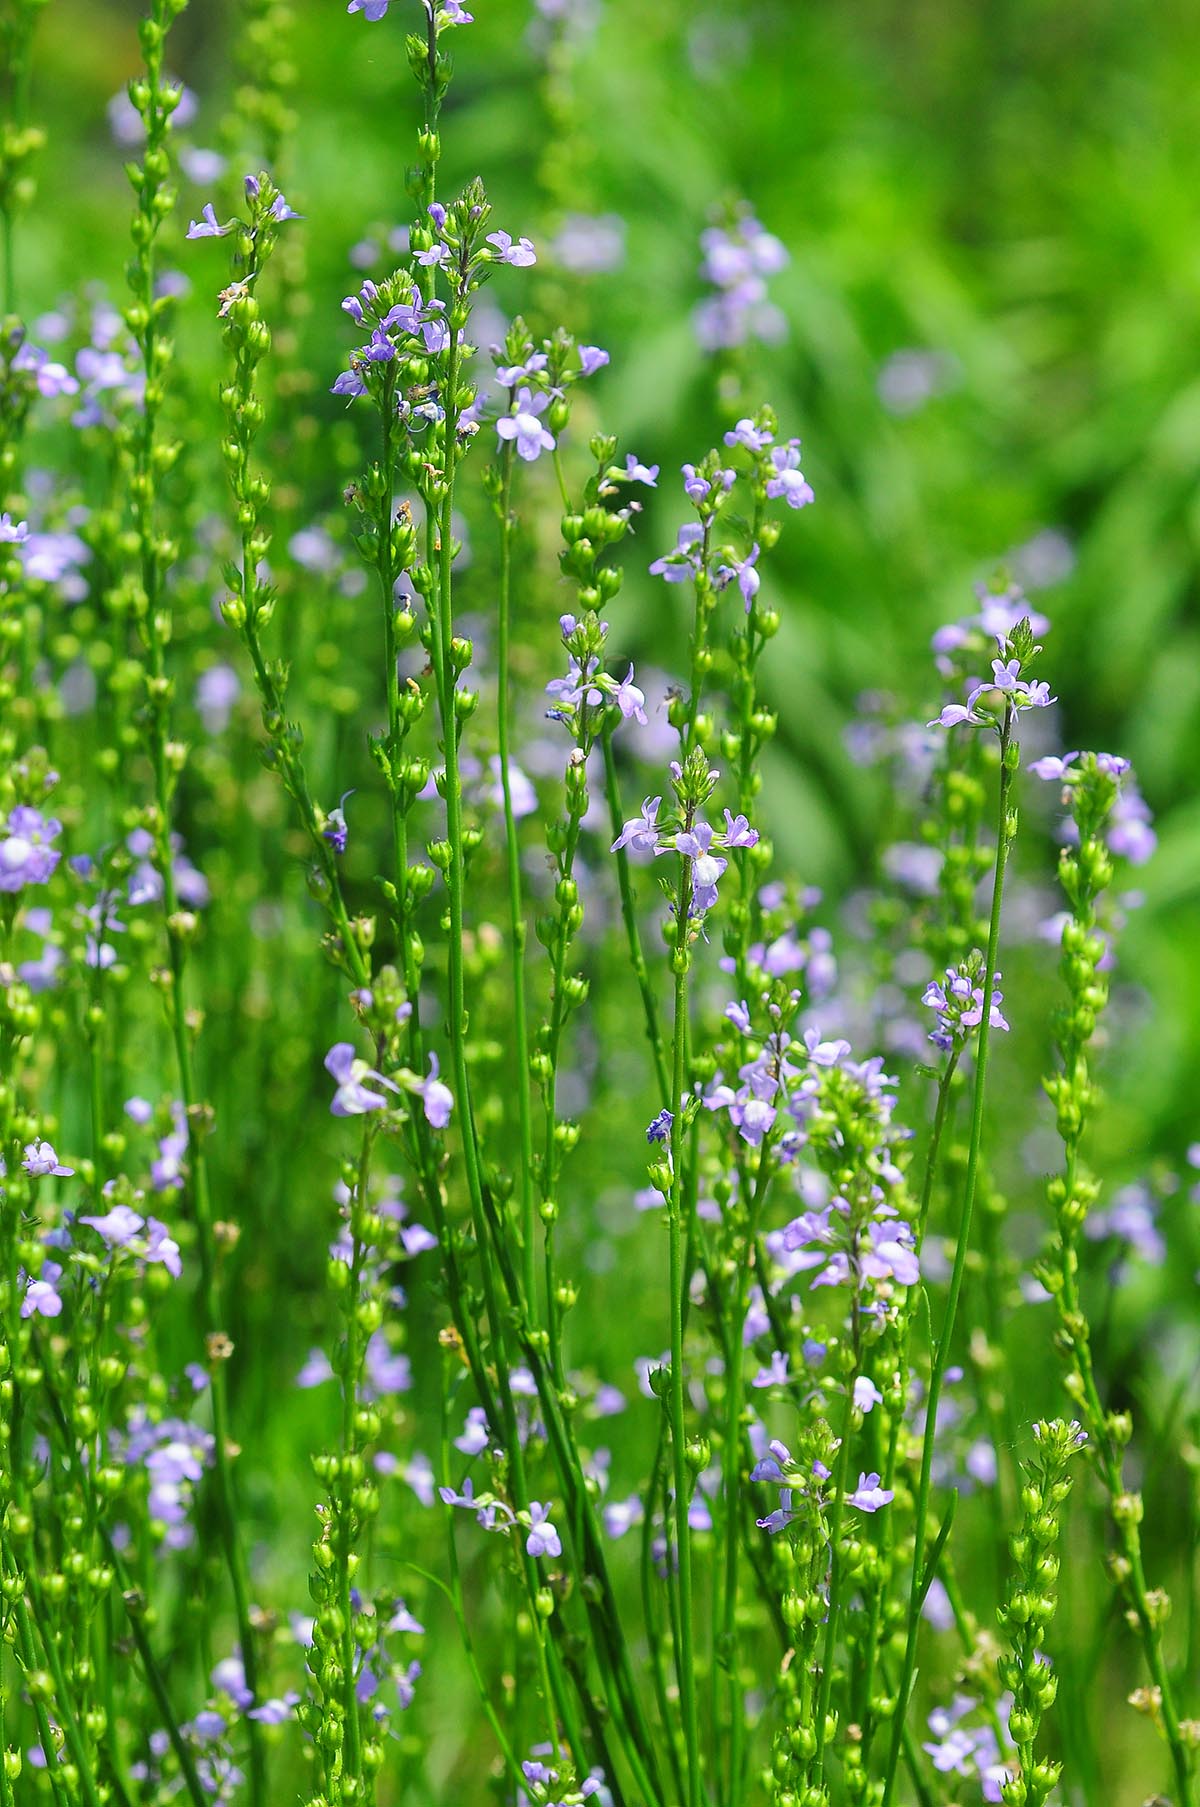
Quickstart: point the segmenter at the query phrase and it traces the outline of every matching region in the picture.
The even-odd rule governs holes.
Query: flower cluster
[[[945,971],[944,981],[930,980],[920,1002],[938,1013],[937,1027],[929,1033],[929,1040],[940,1049],[950,1052],[960,1049],[982,1021],[985,999],[984,982],[984,956],[977,950],[965,961]],[[1002,1013],[1003,993],[998,989],[1001,975],[998,970],[993,976],[993,986],[990,999],[990,1026],[1008,1032],[1010,1025]]]
[[[735,349],[751,337],[775,345],[786,336],[786,320],[781,310],[767,299],[766,278],[781,271],[789,261],[787,251],[779,239],[765,230],[745,203],[726,222],[707,228],[700,238],[703,253],[702,276],[716,291],[701,302],[694,312],[694,326],[701,348],[711,353]]]

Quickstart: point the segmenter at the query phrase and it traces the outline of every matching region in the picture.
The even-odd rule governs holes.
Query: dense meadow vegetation
[[[664,0],[0,0],[0,1807],[429,1806],[802,1807],[1196,1807],[1200,1740],[1200,559],[1198,14],[1183,6]]]

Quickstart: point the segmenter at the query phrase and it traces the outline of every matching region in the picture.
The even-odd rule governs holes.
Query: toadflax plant
[[[1153,852],[1151,816],[1122,757],[1048,750],[1050,624],[1003,575],[939,633],[907,696],[869,699],[849,743],[884,771],[892,833],[852,898],[828,898],[775,857],[789,699],[786,568],[821,502],[788,421],[754,396],[753,345],[787,329],[764,287],[788,256],[746,203],[702,229],[709,297],[697,315],[720,420],[675,478],[659,445],[624,446],[607,418],[609,352],[580,330],[561,244],[551,291],[535,226],[493,209],[482,179],[447,184],[451,46],[474,17],[458,0],[356,0],[317,31],[365,33],[388,82],[414,81],[415,155],[391,225],[356,245],[341,302],[314,278],[338,225],[302,199],[304,123],[291,118],[290,9],[245,0],[222,139],[247,170],[185,139],[198,105],[168,62],[186,0],[155,0],[139,29],[143,66],[115,111],[134,199],[128,299],[71,296],[34,328],[10,312],[0,328],[0,1314],[0,1804],[368,1807],[451,1798],[538,1807],[829,1807],[1110,1800],[1097,1674],[1131,1694],[1122,1775],[1194,1807],[1193,1635],[1175,1629],[1146,1512],[1179,1510],[1155,1451],[1172,1419],[1127,1408],[1093,1249],[1114,1236],[1155,1255],[1180,1228],[1119,1192],[1106,1214],[1088,1154],[1117,928],[1116,870]],[[28,288],[16,256],[38,8],[17,3],[0,184],[9,308]],[[592,8],[539,0],[550,112],[580,154],[563,59],[587,56]],[[1063,912],[1040,920],[1047,784],[1056,788]],[[177,205],[176,164],[214,183],[193,211]],[[1063,997],[1047,1024],[1048,940],[1058,944]],[[1049,1065],[1050,1126],[1026,1076]],[[1172,1578],[1194,1628],[1196,1574]],[[1073,1418],[1058,1418],[1058,1350]]]

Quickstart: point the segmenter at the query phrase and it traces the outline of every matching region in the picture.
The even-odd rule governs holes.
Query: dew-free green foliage
[[[0,630],[0,1131],[2,1135],[1,1804],[144,1802],[577,1802],[593,1769],[621,1804],[1193,1803],[1200,1690],[1197,1081],[1200,1064],[1200,748],[1193,104],[1200,26],[1187,9],[839,5],[476,0],[474,23],[404,0],[373,21],[330,0],[0,0]],[[746,205],[772,238],[761,335],[714,352],[705,341],[700,234],[745,232]]]

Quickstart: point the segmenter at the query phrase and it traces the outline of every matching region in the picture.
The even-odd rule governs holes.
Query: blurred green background
[[[938,691],[927,642],[937,624],[971,612],[971,582],[1011,563],[1054,623],[1046,657],[1065,746],[1095,745],[1132,756],[1161,833],[1122,960],[1130,1026],[1104,1142],[1121,1180],[1181,1156],[1200,1133],[1200,237],[1199,10],[1181,0],[1065,7],[1052,0],[918,0],[913,4],[608,0],[551,74],[529,0],[477,0],[477,24],[452,36],[458,71],[443,121],[443,192],[482,173],[501,225],[543,243],[571,212],[625,222],[620,266],[569,283],[504,271],[492,300],[549,311],[613,356],[588,405],[627,449],[664,468],[611,615],[614,647],[666,670],[683,663],[680,599],[643,574],[683,514],[672,472],[705,451],[726,424],[715,366],[695,344],[701,232],[721,205],[744,197],[791,257],[769,288],[788,325],[779,344],[749,347],[739,367],[744,396],[773,403],[784,434],[799,433],[818,504],[790,524],[772,569],[785,619],[764,682],[782,717],[763,808],[785,870],[837,893],[869,882],[887,788],[848,759],[842,737],[862,691],[888,691],[922,714]],[[213,1146],[231,1213],[259,1227],[239,1255],[238,1343],[261,1353],[235,1373],[241,1425],[260,1427],[249,1485],[268,1592],[302,1574],[304,1530],[277,1545],[283,1474],[305,1489],[312,1406],[278,1409],[279,1391],[324,1326],[322,1267],[337,1158],[319,1057],[346,1026],[336,983],[310,953],[318,925],[283,802],[254,766],[255,708],[244,698],[224,750],[200,746],[183,800],[188,847],[215,886],[204,969],[209,1085],[222,1129]],[[353,340],[338,302],[356,284],[350,249],[410,217],[404,182],[418,109],[402,54],[407,0],[377,26],[344,15],[340,0],[296,0],[291,101],[301,123],[279,175],[305,221],[300,363],[313,373],[298,463],[286,472],[290,527],[337,516],[365,428],[326,393]],[[54,0],[39,27],[31,113],[48,131],[36,208],[20,229],[21,309],[32,317],[95,280],[121,301],[130,198],[105,108],[138,66],[136,4]],[[627,1194],[637,1157],[614,1136],[591,1143],[573,1182],[592,1207],[566,1242],[581,1256],[599,1224],[614,1231],[582,1307],[578,1347],[631,1391],[629,1340],[656,1351],[666,1335],[650,1245],[632,1262]],[[305,623],[326,633],[307,661],[311,756],[326,806],[370,772],[362,744],[364,675],[377,665],[377,605],[331,604],[310,584]],[[217,458],[215,290],[225,281],[221,251],[165,240],[165,252],[195,285],[178,323],[196,515],[224,509]],[[1194,1352],[1194,1260],[1133,1288],[1108,1324],[1113,1368],[1149,1419],[1162,1414],[1160,1347]],[[170,66],[200,97],[188,143],[219,146],[232,90],[233,6],[195,0],[172,33]],[[1030,1130],[1044,1050],[1011,1058],[999,1140],[1019,1144]],[[190,654],[236,659],[210,619],[216,565],[195,574]],[[556,660],[553,586],[526,615],[531,673]],[[1168,1482],[1159,1511],[1172,1572],[1188,1560],[1179,1495]],[[1055,1402],[1050,1352],[1027,1376],[1033,1410]],[[374,866],[353,847],[348,870],[366,904]],[[218,190],[182,182],[184,222]],[[466,605],[487,617],[487,550]],[[627,1005],[614,997],[601,1011],[617,1039]],[[150,1044],[130,1082],[153,1083]],[[616,1433],[641,1451],[646,1425]],[[1027,976],[1048,985],[1049,955]]]
[[[444,122],[444,187],[483,172],[501,221],[538,239],[569,211],[625,220],[623,265],[570,286],[567,323],[612,350],[600,404],[606,426],[666,471],[702,450],[722,422],[689,319],[701,290],[697,238],[719,202],[745,197],[791,255],[770,291],[787,316],[787,338],[751,354],[745,394],[773,401],[785,432],[800,432],[819,501],[782,553],[791,606],[774,660],[789,767],[775,772],[781,849],[816,879],[848,875],[870,849],[872,802],[840,753],[840,728],[857,691],[906,685],[934,624],[965,611],[971,581],[1035,542],[1022,566],[1057,573],[1048,603],[1065,742],[1116,746],[1134,759],[1164,834],[1139,935],[1158,992],[1179,1005],[1163,1105],[1177,1135],[1200,1074],[1200,983],[1192,936],[1200,877],[1200,613],[1196,597],[1200,532],[1200,135],[1194,130],[1200,15],[1183,1],[1065,8],[1047,0],[889,5],[603,0],[548,108],[544,55],[530,0],[479,0],[476,25],[453,35],[458,70]],[[300,131],[285,173],[305,226],[310,278],[305,354],[323,391],[349,343],[336,305],[350,285],[345,253],[373,227],[403,221],[415,105],[402,54],[403,0],[380,27],[344,15],[337,0],[297,0],[292,44]],[[104,107],[137,67],[136,4],[55,0],[40,25],[33,114],[49,128],[37,217],[22,239],[24,307],[32,312],[87,275],[121,289],[127,193]],[[229,94],[233,7],[203,0],[174,27],[171,63],[201,100],[190,142],[217,144]],[[623,608],[649,648],[665,603],[647,580],[629,583]],[[931,376],[885,406],[902,352],[932,353]],[[670,543],[675,499],[660,494],[646,544]],[[191,217],[211,190],[183,182],[180,209]],[[183,266],[202,281],[193,247]]]

